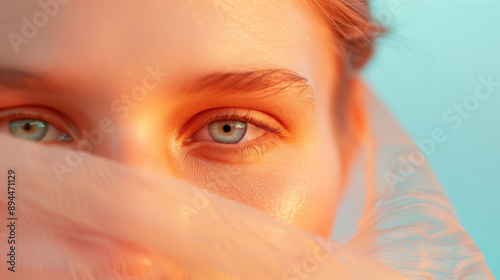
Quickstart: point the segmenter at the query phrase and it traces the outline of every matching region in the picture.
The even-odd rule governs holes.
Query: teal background
[[[400,0],[371,0],[372,9],[374,17],[388,26],[388,33],[378,41],[376,55],[364,71],[365,78],[399,120],[413,139],[419,141],[431,137],[433,129],[442,128],[448,137],[445,142],[437,145],[434,153],[428,158],[454,207],[462,224],[482,252],[495,278],[500,276],[500,87],[487,99],[480,102],[479,108],[471,113],[468,119],[462,118],[462,124],[456,129],[443,119],[443,112],[453,108],[454,103],[461,104],[466,97],[474,94],[476,87],[480,84],[478,78],[492,76],[494,81],[500,82],[500,0],[456,0],[452,1]]]

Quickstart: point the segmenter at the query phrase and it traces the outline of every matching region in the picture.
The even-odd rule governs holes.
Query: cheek
[[[186,158],[176,164],[175,170],[178,178],[194,183],[219,195],[257,208],[274,217],[297,226],[305,230],[317,233],[325,236],[329,234],[333,220],[339,190],[337,174],[337,164],[334,156],[330,155],[323,157],[323,151],[333,149],[333,143],[330,143],[331,147],[321,147],[315,144],[313,148],[283,148],[278,152],[262,161],[243,165],[232,165],[210,162],[195,158]]]
[[[325,166],[317,166],[316,169],[309,172],[312,176],[303,181],[301,185],[295,187],[302,191],[304,196],[304,201],[300,209],[300,214],[295,217],[294,224],[303,229],[325,236],[329,235],[333,222],[340,192],[339,179],[335,172],[334,165],[329,165]]]
[[[316,148],[310,153],[310,157],[302,157],[302,166],[306,166],[301,175],[297,176],[295,181],[291,184],[289,188],[291,192],[301,193],[303,197],[301,204],[296,207],[296,214],[292,222],[297,226],[303,229],[325,236],[329,236],[335,215],[335,211],[342,191],[339,168],[338,153],[332,138],[331,141],[320,142]]]

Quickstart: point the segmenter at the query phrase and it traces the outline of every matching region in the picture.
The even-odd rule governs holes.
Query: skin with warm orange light
[[[19,55],[14,52],[8,40],[0,41],[0,133],[11,133],[8,124],[17,119],[39,119],[49,123],[50,131],[42,140],[48,144],[67,145],[79,150],[89,131],[98,130],[104,121],[103,140],[91,147],[91,153],[149,172],[151,176],[170,177],[195,183],[231,199],[254,206],[273,216],[322,235],[329,235],[341,187],[340,163],[334,107],[341,82],[336,47],[329,39],[332,35],[326,25],[311,11],[292,1],[230,1],[231,5],[220,5],[215,1],[203,0],[173,1],[112,1],[72,2],[60,7],[59,13],[27,43],[19,45]],[[26,2],[0,12],[0,34],[21,30],[23,15],[29,17],[41,9],[36,2]],[[237,143],[217,143],[208,132],[209,124],[222,120],[238,121],[247,127],[246,135]],[[144,96],[134,92],[139,85],[147,90]],[[73,141],[57,141],[63,133]]]

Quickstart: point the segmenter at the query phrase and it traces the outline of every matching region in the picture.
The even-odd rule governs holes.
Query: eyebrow
[[[16,69],[0,68],[0,87],[23,91],[53,92],[58,91],[61,89],[60,85],[54,81],[43,76],[32,73],[21,71]]]
[[[187,92],[208,92],[212,95],[238,95],[248,93],[252,93],[254,98],[258,98],[277,97],[279,94],[291,89],[299,93],[299,97],[304,97],[310,101],[314,101],[314,93],[312,88],[305,77],[301,76],[293,71],[286,69],[266,69],[261,70],[238,72],[217,72],[197,78],[184,85],[182,91]],[[56,80],[45,76],[19,70],[0,67],[0,87],[8,88],[23,91],[28,91],[48,93],[58,92],[62,90],[61,80]]]
[[[183,91],[188,92],[208,92],[212,94],[220,94],[226,96],[229,94],[235,94],[252,93],[256,97],[268,97],[268,95],[276,96],[276,94],[284,92],[288,90],[293,90],[297,92],[303,97],[314,100],[314,93],[312,88],[308,81],[305,77],[301,76],[293,71],[285,69],[267,69],[262,70],[239,72],[229,72],[213,73],[197,79],[187,84]]]

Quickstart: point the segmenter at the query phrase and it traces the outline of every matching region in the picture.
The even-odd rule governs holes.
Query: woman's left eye
[[[9,121],[8,126],[9,132],[12,136],[29,140],[41,142],[58,141],[71,141],[72,139],[68,134],[58,129],[50,123],[40,119],[23,118],[21,119],[14,119]]]
[[[207,141],[225,144],[234,144],[251,141],[258,138],[267,132],[263,129],[246,122],[235,120],[227,119],[225,120],[220,120],[214,121],[205,126],[193,134],[190,140],[193,141]]]

